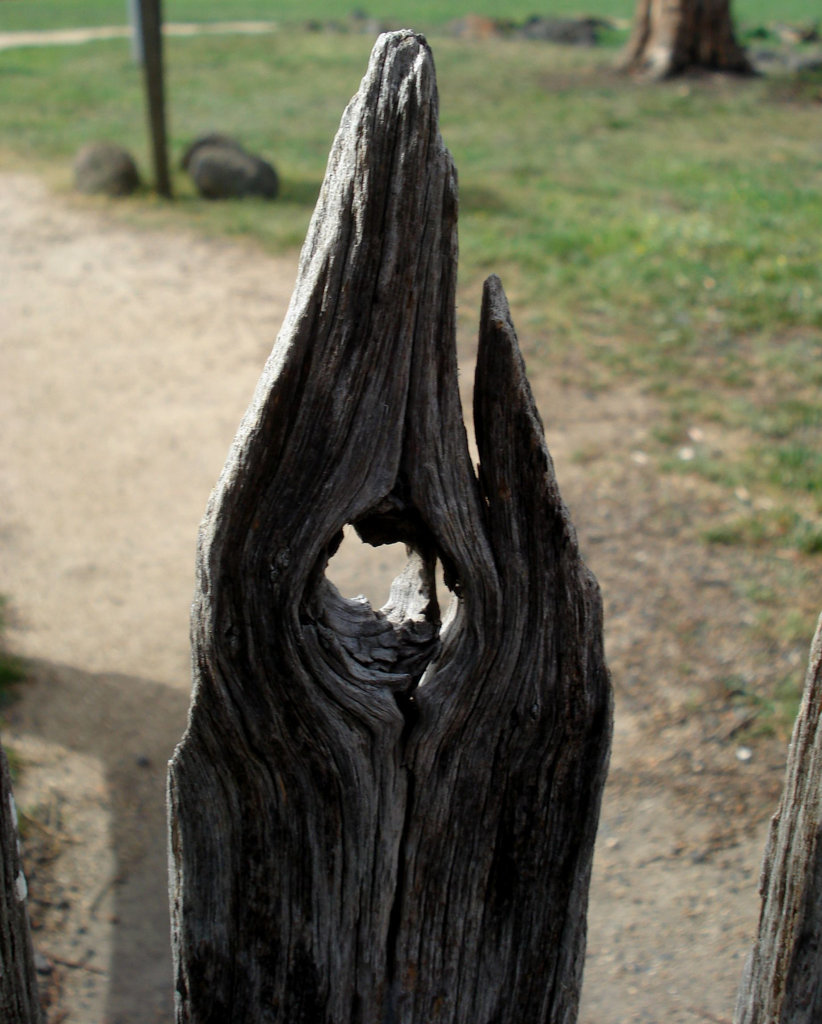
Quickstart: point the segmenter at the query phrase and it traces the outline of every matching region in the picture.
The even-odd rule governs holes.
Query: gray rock
[[[790,45],[818,42],[820,38],[818,27],[816,24],[795,25],[780,23],[772,25],[773,32],[778,36],[782,43]]]
[[[475,14],[468,14],[463,17],[451,21],[448,26],[449,33],[459,39],[474,41],[496,38],[502,34],[497,19]]]
[[[211,132],[197,137],[184,152],[180,165],[183,170],[189,170],[193,157],[198,150],[207,146],[217,146],[245,153],[244,147],[234,138],[225,134],[217,132]]]
[[[533,15],[520,24],[512,20],[469,14],[449,23],[448,30],[450,34],[463,39],[477,40],[511,36],[565,45],[594,46],[598,44],[598,35],[601,30],[614,27],[612,22],[595,17],[565,18],[544,17]]]
[[[111,143],[99,142],[86,145],[77,154],[73,164],[75,186],[79,191],[88,194],[103,194],[111,196],[123,196],[132,194],[140,185],[140,178],[136,163],[130,153],[120,146]]]
[[[790,47],[779,49],[756,49],[749,55],[755,70],[761,74],[768,74],[781,75],[785,73],[798,76],[818,73],[822,68],[822,51],[818,48],[800,50]]]
[[[822,54],[818,53],[796,55],[792,63],[792,70],[798,74],[807,74],[818,73],[822,68]]]
[[[567,45],[588,46],[596,46],[598,31],[607,26],[607,22],[594,18],[582,18],[568,19],[533,16],[526,21],[521,30],[521,34],[527,38]]]
[[[786,59],[784,55],[773,49],[756,49],[751,52],[750,55],[753,65],[760,70],[767,67],[772,67],[776,65],[786,65]]]
[[[251,196],[275,199],[279,190],[278,176],[273,166],[261,157],[248,153],[235,139],[215,133],[199,138],[189,147],[183,158],[183,165],[190,173],[200,195],[209,199],[241,198]]]
[[[34,950],[34,964],[36,972],[41,975],[47,976],[51,974],[53,970],[53,965],[46,956],[37,950]]]

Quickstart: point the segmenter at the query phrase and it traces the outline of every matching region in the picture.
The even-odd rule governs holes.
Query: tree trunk
[[[603,657],[599,587],[580,559],[575,532],[562,502],[500,284],[491,277],[484,290],[475,391],[479,475],[472,468],[459,403],[455,341],[457,176],[438,132],[433,60],[424,39],[406,31],[380,37],[359,91],[345,112],[300,262],[298,281],[285,322],[208,507],[200,534],[192,629],[194,689],[188,728],[169,769],[173,936],[178,1022],[324,1024],[570,1024],[576,1017],[584,956],[587,891],[611,731],[611,690]],[[410,561],[382,611],[340,596],[324,572],[348,522],[372,545],[404,541]],[[454,598],[442,617],[433,584],[438,561]]]
[[[5,1024],[39,1024],[41,1018],[26,899],[27,888],[21,860],[17,824],[17,817],[6,755],[0,746],[0,1020]]]
[[[757,940],[746,967],[737,1002],[735,1024],[817,1024],[822,1018],[822,616],[812,645],[801,708],[795,725],[788,760],[785,785],[777,812],[772,820],[760,882],[762,903]]]
[[[649,78],[659,79],[680,74],[691,67],[748,74],[753,71],[745,52],[736,40],[730,9],[730,0],[638,0],[632,34],[623,58],[623,69]]]

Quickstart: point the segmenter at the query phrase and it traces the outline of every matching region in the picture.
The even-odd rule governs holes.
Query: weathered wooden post
[[[20,855],[17,818],[7,760],[4,751],[0,747],[0,1020],[5,1024],[39,1024],[41,1016],[26,899],[27,887]]]
[[[290,309],[206,512],[200,534],[192,627],[194,690],[188,728],[169,768],[171,891],[178,1022],[311,1024],[558,1024],[576,1019],[584,954],[587,889],[611,731],[611,690],[603,656],[599,589],[580,559],[575,533],[561,499],[500,283],[489,278],[483,295],[474,412],[480,466],[473,471],[459,405],[455,340],[457,176],[438,132],[435,69],[424,38],[402,31],[380,37],[359,91],[345,111],[305,245]],[[347,523],[371,544],[405,541],[410,562],[382,611],[342,597],[324,574]],[[434,577],[438,560],[455,599],[443,617],[437,604]]]
[[[762,901],[758,934],[742,980],[735,1015],[736,1024],[818,1024],[822,1019],[822,616],[812,644],[802,703],[793,733],[787,766],[785,783],[778,810],[772,820],[760,882]]]

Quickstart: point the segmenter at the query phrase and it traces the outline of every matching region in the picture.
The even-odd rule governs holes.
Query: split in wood
[[[485,282],[473,408],[480,467],[471,466],[458,390],[455,327],[457,189],[455,168],[438,132],[434,61],[423,37],[403,31],[380,37],[358,93],[344,113],[302,256],[290,309],[208,507],[200,534],[192,630],[194,690],[188,730],[169,768],[173,939],[179,1022],[299,1021],[338,1024],[415,1024],[574,1020],[579,999],[590,866],[611,733],[611,690],[603,658],[599,588],[580,559],[575,532],[561,500],[500,281]],[[342,597],[325,573],[347,523],[372,545],[403,541],[412,553],[383,610]],[[443,623],[433,582],[437,560],[456,599]]]

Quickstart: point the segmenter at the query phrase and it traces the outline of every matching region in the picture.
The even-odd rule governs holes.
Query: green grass
[[[0,709],[8,703],[12,696],[14,688],[24,677],[24,671],[23,666],[19,659],[7,650],[5,642],[6,612],[6,599],[0,595]]]
[[[434,0],[393,0],[379,4],[359,3],[352,0],[253,0],[164,0],[163,9],[164,19],[170,21],[271,20],[283,23],[301,23],[311,19],[346,19],[354,9],[415,28],[435,27],[469,13],[520,20],[536,13],[548,16],[588,14],[625,20],[631,18],[635,6],[632,0],[552,0],[547,7],[528,0],[509,0],[502,9],[498,0],[449,0],[445,4]],[[127,5],[124,0],[0,0],[0,31],[119,24],[127,23]],[[732,7],[739,26],[766,25],[777,17],[769,0],[737,0]],[[801,0],[787,0],[779,6],[778,20],[806,23],[822,19],[822,5]]]
[[[815,631],[819,608],[805,598],[817,589],[818,575],[812,559],[776,559],[766,582],[742,575],[731,583],[734,596],[750,617],[742,635],[757,652],[761,667],[750,674],[735,673],[719,681],[718,697],[722,706],[738,705],[751,711],[744,729],[737,737],[740,742],[765,735],[775,736],[785,743],[790,737],[802,694],[810,643]],[[793,594],[794,601],[785,598]]]
[[[786,95],[784,81],[696,79],[644,88],[613,74],[614,50],[581,51],[510,40],[471,44],[441,37],[435,42],[444,135],[461,173],[461,278],[474,285],[492,269],[503,276],[532,360],[577,358],[598,386],[630,376],[658,396],[668,411],[657,454],[673,461],[684,430],[699,422],[746,435],[734,452],[701,452],[685,469],[795,512],[795,528],[775,527],[773,514],[754,516],[748,529],[729,523],[705,536],[758,544],[776,537],[802,551],[816,550],[822,526],[819,387],[822,383],[822,269],[817,252],[822,230],[822,168],[817,146],[819,107],[813,94]],[[282,197],[275,203],[208,204],[197,199],[184,175],[175,171],[176,204],[171,207],[147,195],[122,207],[148,223],[182,222],[210,233],[251,235],[272,251],[294,249],[303,239],[341,111],[362,76],[372,41],[364,36],[316,34],[295,30],[266,37],[204,37],[168,40],[167,51],[170,140],[175,162],[189,140],[202,131],[223,128],[273,159],[282,177]],[[124,40],[0,52],[0,156],[9,164],[48,167],[57,183],[69,187],[71,155],[86,141],[103,137],[127,145],[148,169],[141,79]]]
[[[348,19],[352,11],[358,10],[387,21],[401,22],[409,27],[433,27],[470,13],[498,17],[501,13],[500,4],[494,0],[450,0],[446,3],[438,3],[434,0],[395,0],[377,5],[357,3],[353,0],[310,0],[306,3],[293,0],[224,0],[209,3],[196,0],[164,0],[163,13],[165,21],[270,20],[285,24],[299,24],[314,19],[323,21]],[[126,24],[127,6],[125,1],[114,3],[109,0],[80,0],[71,4],[65,0],[4,0],[0,5],[0,29],[47,28],[116,24]],[[596,7],[599,14],[612,17],[630,17],[631,7],[625,0],[598,0]],[[505,5],[504,17],[524,20],[539,8],[525,0],[514,0]],[[555,15],[575,14],[586,11],[585,4],[577,0],[554,0],[550,12]]]
[[[790,737],[799,707],[802,685],[797,685],[796,673],[788,673],[775,680],[769,695],[764,695],[750,688],[745,681],[733,675],[724,681],[730,703],[750,709],[752,713],[749,724],[737,737],[737,741],[744,741],[764,736],[776,736],[784,742]]]
[[[695,474],[725,494],[726,515],[692,524],[706,542],[789,559],[779,591],[785,601],[817,577],[822,546],[822,359],[822,165],[818,144],[822,75],[752,80],[705,77],[641,87],[614,74],[615,48],[582,51],[511,40],[468,43],[432,34],[440,86],[443,134],[460,170],[460,282],[473,305],[463,304],[462,323],[475,324],[481,276],[495,270],[505,282],[532,372],[553,372],[589,387],[610,388],[630,380],[656,397],[662,411],[652,454],[662,470]],[[203,130],[224,129],[273,160],[282,179],[282,196],[274,203],[208,203],[197,199],[182,172],[175,170],[176,203],[166,204],[147,192],[116,207],[118,214],[149,225],[182,225],[215,235],[248,235],[272,252],[294,251],[304,236],[342,109],[360,81],[372,42],[367,36],[312,33],[293,28],[267,37],[170,38],[167,45],[169,127],[175,163],[188,141]],[[0,165],[41,169],[58,188],[69,189],[72,154],[86,141],[104,137],[128,146],[148,171],[142,85],[125,40],[0,52]],[[225,17],[259,17],[263,5],[236,0],[219,8]],[[184,0],[168,1],[168,16],[186,18]],[[772,15],[753,2],[734,8],[767,19]],[[303,20],[317,11],[280,5],[281,21],[293,10]],[[27,0],[26,10],[55,8],[48,0]],[[2,19],[21,1],[0,0]],[[751,629],[780,631],[758,620]]]

